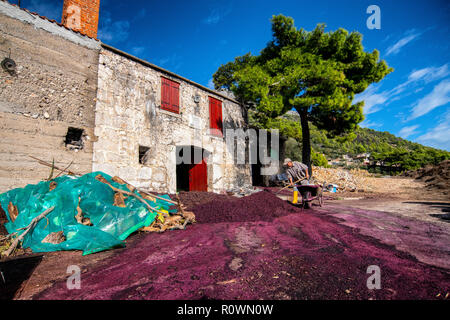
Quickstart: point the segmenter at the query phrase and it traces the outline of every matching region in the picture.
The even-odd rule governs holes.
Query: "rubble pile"
[[[425,182],[428,189],[439,189],[444,190],[445,194],[448,194],[448,190],[450,190],[450,160],[446,160],[435,166],[430,165],[419,169],[415,171],[409,171],[404,174],[404,176],[413,178],[417,180]]]
[[[320,184],[333,184],[338,186],[337,189],[338,192],[344,192],[348,191],[352,192],[359,191],[363,192],[366,191],[370,191],[373,189],[369,180],[372,176],[368,171],[360,169],[353,169],[349,171],[347,170],[336,168],[331,168],[313,167],[313,177],[316,182]]]

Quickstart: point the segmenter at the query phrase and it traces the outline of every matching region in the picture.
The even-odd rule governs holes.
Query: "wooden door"
[[[197,164],[192,164],[189,170],[189,191],[202,191],[207,192],[208,190],[207,173],[207,165],[204,159],[203,159],[201,163]]]

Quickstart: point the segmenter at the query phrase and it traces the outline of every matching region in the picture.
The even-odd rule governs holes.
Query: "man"
[[[301,179],[305,178],[307,178],[301,182],[303,183],[307,183],[306,180],[309,180],[309,175],[308,166],[302,163],[295,161],[290,160],[292,159],[287,158],[284,162],[284,166],[286,169],[286,173],[288,178],[291,185],[294,186],[294,183]]]

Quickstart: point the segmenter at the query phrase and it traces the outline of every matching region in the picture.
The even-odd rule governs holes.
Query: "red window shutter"
[[[172,88],[172,96],[171,103],[172,111],[178,113],[179,113],[179,84],[175,82],[173,82],[172,85],[171,90]]]
[[[222,134],[223,136],[223,125],[222,108],[222,102],[218,100],[217,101],[217,114],[216,118],[217,120],[216,122],[219,130]]]
[[[215,102],[213,98],[211,97],[209,97],[209,101],[210,121],[210,127],[211,129],[215,129]]]
[[[170,86],[168,80],[168,79],[161,77],[161,108],[165,110],[170,110]]]
[[[169,111],[172,111],[173,113],[173,108],[174,92],[172,83],[169,83]]]
[[[209,110],[210,124],[210,128],[213,128],[213,102],[210,96],[209,98]]]
[[[214,98],[210,97],[210,128],[213,129],[213,134],[222,136],[223,134],[222,106],[222,102],[221,101]]]
[[[161,108],[168,111],[179,113],[179,83],[173,81],[167,78],[161,77]]]

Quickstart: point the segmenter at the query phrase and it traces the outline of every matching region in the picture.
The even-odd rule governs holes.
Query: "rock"
[[[234,271],[236,271],[241,268],[243,264],[242,265],[243,260],[240,258],[237,257],[233,259],[229,265],[230,269]]]
[[[373,176],[365,170],[357,169],[348,170],[336,168],[329,168],[313,167],[313,177],[317,183],[322,184],[325,182],[328,184],[334,184],[338,186],[338,192],[345,191],[356,192],[365,192],[365,190],[370,189],[366,184],[366,178]]]

